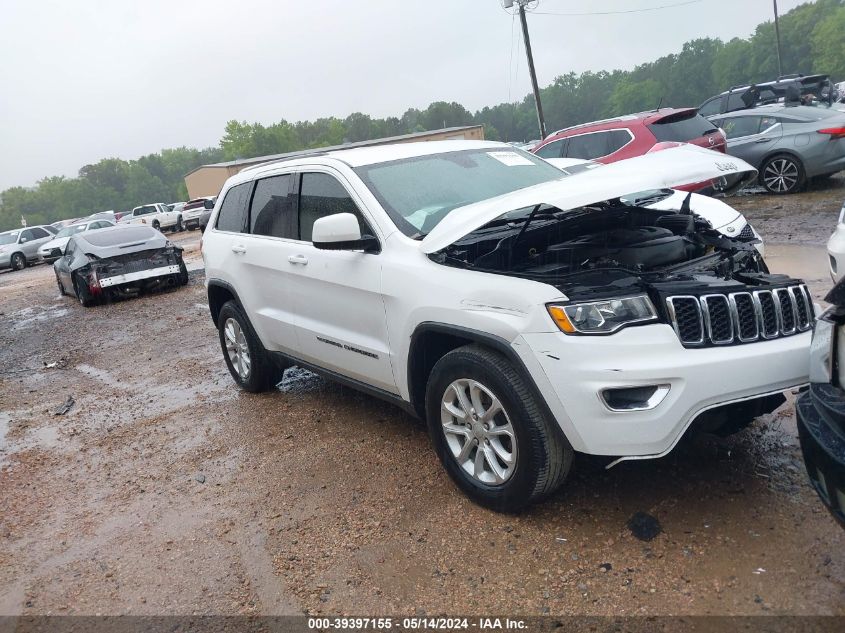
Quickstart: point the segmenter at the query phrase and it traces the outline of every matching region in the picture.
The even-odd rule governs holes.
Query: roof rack
[[[299,158],[314,156],[323,156],[329,154],[324,149],[320,148],[321,149],[308,150],[304,150],[290,153],[282,157],[278,157],[267,161],[243,168],[240,172],[245,172],[272,165],[285,162]]]

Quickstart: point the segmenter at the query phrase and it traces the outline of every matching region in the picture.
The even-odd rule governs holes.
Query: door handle
[[[307,265],[308,261],[307,257],[303,255],[292,255],[288,257],[288,261],[292,264]]]
[[[239,254],[245,254],[246,252],[246,247],[245,247],[241,245],[233,245],[231,248],[232,252]]]
[[[763,143],[772,141],[774,139],[768,138],[761,138],[757,140],[756,139],[755,143]]]

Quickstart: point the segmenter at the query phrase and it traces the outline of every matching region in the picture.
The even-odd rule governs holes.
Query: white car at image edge
[[[834,283],[838,282],[845,274],[845,203],[841,209],[836,227],[827,244],[827,248],[829,257],[829,266],[831,277]]]
[[[815,311],[802,281],[769,273],[752,233],[720,231],[692,208],[692,196],[667,195],[669,209],[649,208],[640,194],[711,180],[724,186],[749,182],[757,172],[744,161],[699,148],[679,147],[568,176],[539,158],[504,144],[477,141],[447,141],[346,149],[263,164],[240,172],[225,182],[202,240],[209,305],[230,374],[241,389],[256,392],[274,389],[286,367],[296,364],[399,405],[426,421],[436,454],[453,481],[474,501],[499,511],[514,511],[548,496],[566,479],[575,451],[625,460],[665,456],[690,428],[730,434],[784,403],[783,391],[808,383],[808,350]],[[734,228],[748,225],[733,209]]]

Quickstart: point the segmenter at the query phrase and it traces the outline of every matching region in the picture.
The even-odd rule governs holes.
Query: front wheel
[[[65,296],[67,294],[65,290],[62,282],[58,272],[54,270],[56,278],[58,289],[60,293],[61,296]]]
[[[221,309],[218,319],[219,338],[227,367],[236,383],[244,390],[255,393],[272,390],[281,380],[284,369],[274,364],[238,304],[229,300]]]
[[[426,393],[426,414],[429,431],[436,452],[448,474],[464,493],[479,504],[497,511],[515,512],[550,495],[564,482],[572,463],[573,451],[555,422],[546,415],[522,375],[506,358],[484,347],[470,345],[449,352],[436,363],[429,378]]]
[[[179,216],[176,223],[174,228],[174,232],[183,232],[185,229],[182,221],[182,217],[180,216]]]
[[[21,253],[14,253],[11,258],[11,268],[16,271],[21,270],[25,268],[27,264],[26,257]]]
[[[771,194],[788,194],[797,192],[803,185],[805,180],[804,170],[801,161],[790,155],[777,155],[765,160],[760,172],[760,179],[763,185]]]

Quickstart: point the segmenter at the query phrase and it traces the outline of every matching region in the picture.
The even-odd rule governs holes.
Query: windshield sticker
[[[533,164],[529,159],[515,152],[507,151],[495,151],[486,153],[491,157],[508,166],[532,166]]]

